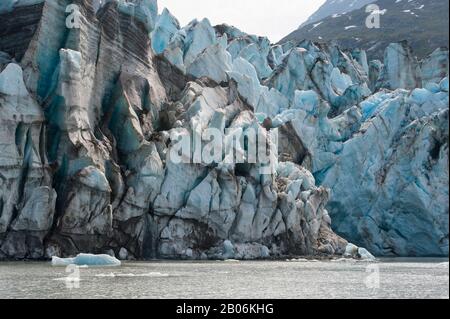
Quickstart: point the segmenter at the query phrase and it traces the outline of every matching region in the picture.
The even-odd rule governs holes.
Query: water
[[[254,298],[419,298],[449,298],[449,267],[448,260],[431,259],[402,259],[390,260],[386,259],[374,264],[351,261],[341,261],[251,262],[141,262],[125,263],[121,268],[79,268],[79,281],[68,281],[67,277],[75,270],[56,267],[52,267],[49,263],[11,262],[0,263],[0,298],[201,298],[223,298],[227,299]]]

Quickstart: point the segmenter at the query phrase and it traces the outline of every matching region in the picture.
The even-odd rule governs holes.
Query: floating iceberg
[[[354,258],[359,259],[365,261],[375,261],[376,259],[367,249],[363,248],[361,248],[353,244],[349,243],[346,248],[344,255],[346,257]]]
[[[60,258],[56,256],[52,257],[52,266],[66,266],[70,265],[85,266],[121,266],[121,262],[114,257],[107,255],[80,254],[73,258]]]

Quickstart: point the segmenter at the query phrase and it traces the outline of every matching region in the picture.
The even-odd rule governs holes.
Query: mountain
[[[327,0],[324,4],[301,25],[301,27],[315,23],[324,19],[330,16],[335,15],[346,13],[359,9],[373,2],[373,0]]]
[[[167,9],[159,13],[156,0],[112,0],[104,2],[88,0],[4,0],[0,17],[0,259],[39,259],[74,256],[80,253],[105,253],[125,259],[240,259],[285,258],[289,256],[339,256],[373,259],[369,252],[381,256],[448,256],[449,113],[448,50],[439,48],[422,60],[417,60],[406,41],[386,46],[383,62],[369,63],[363,49],[343,50],[338,45],[309,42],[273,46],[267,38],[250,35],[229,25],[212,26],[208,19],[195,20],[183,27]]]
[[[368,14],[364,8],[343,14],[335,14],[319,20],[314,23],[303,26],[280,41],[281,44],[291,40],[296,42],[306,39],[322,42],[335,41],[343,48],[350,48],[359,47],[366,50],[371,59],[381,59],[385,48],[389,43],[407,40],[417,55],[422,58],[429,54],[437,47],[449,47],[449,1],[445,0],[398,0],[380,0],[375,2],[379,7],[382,14],[380,18],[381,24],[379,29],[368,29],[365,24]]]

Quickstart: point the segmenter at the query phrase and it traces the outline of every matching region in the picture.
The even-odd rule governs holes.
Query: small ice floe
[[[135,274],[131,273],[125,274],[116,273],[98,274],[94,276],[104,278],[108,278],[125,277],[123,278],[143,277],[156,278],[161,277],[169,277],[169,274],[162,273],[158,272],[153,272],[149,273]]]
[[[289,259],[286,261],[291,262],[303,263],[314,262],[319,262],[319,260],[311,259],[299,258],[297,259]]]
[[[358,250],[358,254],[360,259],[366,261],[375,261],[376,259],[367,249],[363,248],[359,248]]]
[[[57,278],[51,279],[54,281],[71,282],[81,282],[81,278],[71,277],[60,277],[62,278]]]
[[[109,273],[105,274],[99,274],[95,275],[95,277],[106,278],[114,278],[117,276],[113,273]]]
[[[73,258],[60,258],[56,256],[52,257],[52,266],[67,266],[71,265],[82,266],[121,266],[121,262],[114,257],[107,255],[80,254]]]
[[[332,259],[331,262],[340,263],[340,262],[342,263],[346,263],[355,262],[355,260],[354,259],[344,258],[339,258],[337,259]]]
[[[363,261],[376,261],[376,259],[367,249],[363,248],[361,248],[353,244],[349,243],[346,248],[346,250],[344,254],[344,257],[354,258]]]

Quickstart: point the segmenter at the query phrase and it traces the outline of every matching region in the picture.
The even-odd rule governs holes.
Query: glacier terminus
[[[447,257],[449,252],[449,109],[448,48],[434,48],[426,58],[418,59],[406,41],[387,45],[383,60],[369,60],[364,49],[343,49],[334,43],[294,42],[273,45],[267,38],[251,35],[227,24],[213,26],[208,19],[195,20],[183,27],[167,8],[159,13],[157,0],[1,0],[0,13],[0,259],[44,259],[74,257],[81,253],[112,255],[122,260],[147,259],[274,259],[286,256],[344,256],[368,259],[376,257]],[[210,129],[218,130],[228,141],[236,130],[244,133],[259,129],[272,147],[267,155],[277,160],[269,174],[263,172],[264,162],[231,163],[224,160],[230,155],[225,147],[217,162],[175,163],[170,158],[178,137],[204,133]],[[67,27],[68,5],[77,7],[76,26]],[[252,141],[246,140],[241,149],[245,153]]]

